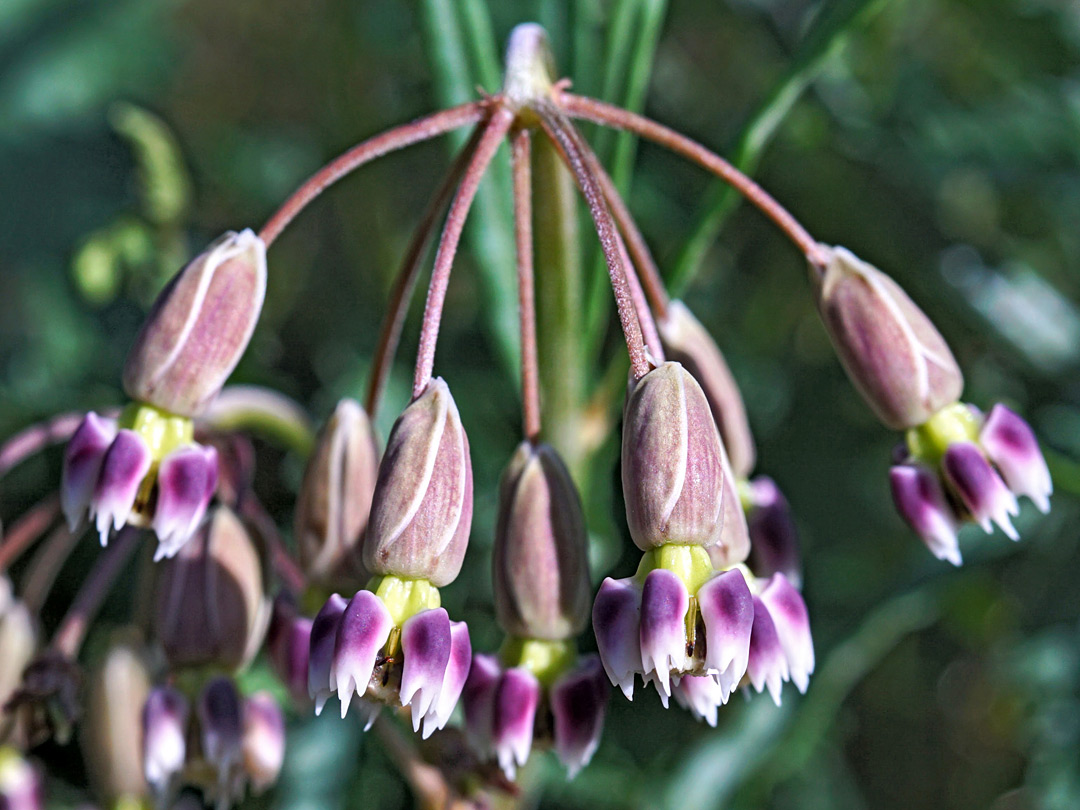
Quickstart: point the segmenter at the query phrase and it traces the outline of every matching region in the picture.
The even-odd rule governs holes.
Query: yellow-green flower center
[[[978,418],[968,406],[958,401],[941,409],[921,425],[910,429],[906,432],[906,441],[909,451],[914,458],[932,466],[938,465],[950,445],[957,442],[977,442],[980,426]]]
[[[368,584],[367,588],[376,594],[388,609],[395,626],[400,627],[411,617],[425,610],[441,607],[441,598],[438,588],[426,579],[415,579],[401,578],[390,574],[373,578]]]
[[[644,554],[638,568],[636,576],[641,583],[653,569],[664,569],[670,571],[680,578],[690,595],[695,595],[699,587],[714,575],[715,571],[711,560],[706,549],[700,546],[667,543],[651,549]]]
[[[507,637],[500,651],[500,658],[506,667],[523,667],[533,674],[543,686],[549,687],[565,672],[572,666],[577,656],[577,649],[573,640],[552,640],[515,637]]]

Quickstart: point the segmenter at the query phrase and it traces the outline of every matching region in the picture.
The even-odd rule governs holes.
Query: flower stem
[[[139,529],[129,526],[121,530],[101,554],[76,595],[75,599],[61,623],[53,638],[52,646],[56,651],[73,660],[77,657],[87,631],[132,554],[139,544]]]
[[[825,265],[825,257],[819,244],[789,212],[758,184],[727,161],[697,142],[663,125],[642,116],[598,100],[559,92],[556,103],[570,116],[632,132],[657,143],[696,163],[732,185],[776,224],[806,256],[812,265]]]
[[[582,192],[595,225],[605,258],[634,378],[639,379],[649,372],[649,364],[630,286],[627,279],[629,272],[625,258],[625,251],[620,249],[620,240],[617,229],[605,202],[599,182],[588,168],[573,127],[556,105],[546,100],[538,100],[535,105],[535,111],[540,117],[544,130],[561,151]]]
[[[640,280],[652,309],[658,319],[666,318],[669,299],[661,274],[642,234],[612,179],[603,167],[594,152],[590,149],[587,153],[591,166],[599,181],[613,216],[623,236],[630,254],[638,271]]]
[[[332,184],[368,162],[390,152],[418,143],[481,120],[489,114],[490,101],[480,100],[467,103],[427,116],[372,137],[353,147],[315,173],[294,192],[267,221],[259,235],[268,248],[292,220],[313,200]]]
[[[50,527],[60,514],[60,500],[58,494],[53,493],[33,506],[19,518],[3,536],[3,541],[0,545],[0,572],[4,571],[12,563]]]
[[[31,614],[37,615],[46,602],[58,575],[83,534],[86,523],[81,522],[73,532],[65,525],[58,526],[43,542],[30,561],[23,577],[21,599]]]
[[[66,442],[75,432],[85,415],[81,412],[72,412],[56,416],[46,421],[32,425],[9,439],[0,448],[0,478],[28,457],[51,445]]]
[[[252,490],[242,495],[239,506],[239,511],[251,524],[262,540],[269,554],[272,567],[290,593],[297,596],[303,594],[307,586],[307,578],[290,553],[276,525],[264,506]]]
[[[532,219],[531,136],[526,128],[516,132],[512,139],[512,160],[514,211],[520,321],[521,331],[521,376],[523,425],[525,437],[534,444],[539,438],[541,425],[534,274]]]
[[[434,231],[437,219],[450,198],[476,148],[484,129],[484,125],[477,125],[467,143],[459,152],[446,176],[430,201],[416,229],[397,273],[391,293],[386,316],[382,324],[365,400],[365,409],[373,421],[383,395],[409,306],[426,250]]]
[[[431,378],[441,316],[454,258],[468,212],[485,171],[493,158],[503,138],[507,135],[515,117],[513,111],[500,105],[491,115],[451,204],[436,255],[423,316],[413,388],[413,399],[419,397],[425,390]]]

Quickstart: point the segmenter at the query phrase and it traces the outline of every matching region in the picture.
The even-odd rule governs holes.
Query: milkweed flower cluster
[[[600,744],[612,685],[632,700],[637,679],[714,727],[734,691],[767,691],[779,705],[783,682],[806,692],[816,663],[798,539],[788,502],[773,479],[755,472],[757,451],[739,386],[715,341],[683,302],[671,299],[632,216],[574,121],[588,120],[657,141],[734,184],[784,231],[809,262],[813,295],[829,337],[855,386],[883,423],[906,434],[890,475],[895,505],[935,555],[959,565],[958,526],[969,518],[989,532],[994,522],[1013,538],[1018,494],[1047,512],[1052,483],[1033,431],[1019,415],[998,404],[987,415],[960,400],[964,382],[955,358],[931,321],[890,277],[841,248],[822,245],[762,189],[702,145],[641,116],[571,93],[551,76],[545,35],[537,25],[523,25],[511,37],[503,92],[429,116],[359,144],[302,184],[260,231],[229,232],[177,273],[152,308],[126,363],[122,383],[131,403],[32,430],[12,441],[7,457],[67,437],[59,493],[26,513],[0,548],[4,563],[46,532],[47,560],[64,559],[91,520],[105,546],[56,634],[41,642],[29,602],[39,605],[56,571],[36,570],[25,593],[0,578],[0,695],[18,718],[11,745],[68,735],[85,707],[102,796],[154,798],[163,807],[191,786],[222,807],[274,784],[286,750],[284,709],[271,692],[249,689],[240,675],[263,650],[296,711],[319,713],[334,696],[342,710],[393,735],[393,721],[378,715],[404,713],[425,740],[459,718],[477,775],[493,769],[511,781],[536,750],[551,748],[571,778],[591,761]],[[285,227],[328,185],[381,154],[469,125],[475,128],[417,233],[396,283],[364,404],[343,398],[313,441],[294,511],[293,545],[284,541],[253,487],[255,452],[241,426],[246,416],[309,430],[303,410],[277,393],[247,388],[222,389],[252,338],[266,292],[267,250]],[[639,556],[632,576],[605,577],[593,595],[586,514],[573,476],[546,432],[533,285],[532,142],[543,137],[577,182],[600,240],[631,367],[622,417],[620,471],[627,533]],[[439,326],[455,252],[478,184],[505,139],[511,142],[521,341],[522,439],[500,481],[492,570],[494,613],[504,638],[497,650],[474,650],[468,626],[442,607],[442,589],[455,587],[473,528],[473,469],[465,423],[447,382],[433,374]],[[88,627],[140,542],[143,528],[158,538],[149,584],[150,637],[111,642],[84,696],[79,658]],[[372,426],[428,239],[448,201],[421,325],[411,400],[395,422],[382,451]],[[11,807],[40,807],[38,772],[14,747],[0,750],[0,797]],[[599,654],[579,638],[591,627]]]

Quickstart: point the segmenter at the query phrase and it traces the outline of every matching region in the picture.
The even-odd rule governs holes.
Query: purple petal
[[[772,479],[765,476],[759,476],[749,482],[751,497],[751,509],[747,512],[748,528],[751,542],[750,560],[751,568],[758,576],[767,577],[776,572],[784,573],[796,587],[800,587],[802,571],[800,546],[797,532],[788,502]]]
[[[973,517],[987,534],[992,531],[991,522],[997,523],[1010,539],[1017,540],[1019,536],[1012,524],[1009,515],[1018,514],[1018,506],[1015,497],[1008,489],[977,446],[968,442],[958,442],[950,445],[944,456],[942,464],[945,477]]]
[[[284,761],[285,747],[285,721],[281,708],[269,692],[261,691],[253,694],[243,702],[243,748],[244,770],[256,792],[262,792],[276,782]]]
[[[385,605],[374,593],[366,590],[359,590],[347,605],[338,626],[334,648],[333,665],[330,675],[330,687],[336,691],[340,700],[342,719],[346,716],[353,694],[361,696],[367,691],[379,653],[387,642],[394,623]]]
[[[335,690],[335,684],[330,681],[333,671],[335,646],[338,629],[347,605],[345,599],[338,594],[332,594],[313,620],[311,629],[308,671],[308,694],[315,702],[316,715],[320,714],[326,702]]]
[[[313,621],[309,618],[297,616],[280,609],[277,603],[275,609],[268,636],[267,645],[270,660],[278,677],[289,690],[295,700],[302,702],[306,696],[312,629]]]
[[[592,615],[593,626],[603,666],[612,684],[619,687],[628,699],[633,700],[634,674],[643,672],[639,635],[642,591],[633,578],[616,580],[609,577],[604,580],[600,587],[595,600]]]
[[[142,710],[143,750],[143,764],[146,781],[159,796],[168,793],[173,780],[183,769],[186,757],[186,734],[189,710],[187,701],[179,691],[171,687],[156,687],[150,693]]]
[[[88,412],[66,446],[61,479],[61,505],[70,530],[74,531],[90,503],[98,480],[105,455],[117,432],[115,420],[103,418],[92,412]]]
[[[527,670],[521,667],[514,667],[505,672],[499,684],[494,704],[493,721],[493,746],[500,766],[508,778],[512,780],[516,773],[516,768],[523,765],[528,758],[531,748],[536,710],[540,699],[541,687],[536,678]]]
[[[719,574],[700,587],[697,594],[698,605],[705,625],[706,645],[705,667],[722,689],[724,703],[731,690],[737,686],[746,672],[754,613],[753,599],[742,572],[736,568]]]
[[[218,777],[217,792],[223,796],[235,796],[237,781],[241,774],[243,751],[243,710],[240,696],[232,679],[219,676],[210,681],[204,688],[199,700],[198,709],[203,758],[216,770]]]
[[[776,705],[781,705],[781,684],[789,678],[787,660],[773,620],[768,609],[759,597],[754,596],[754,618],[750,643],[747,673],[754,689],[760,693],[766,685]]]
[[[1034,434],[1027,422],[1005,406],[998,404],[991,411],[980,433],[980,444],[990,459],[997,467],[1009,488],[1015,493],[1029,497],[1044,515],[1050,508],[1049,498],[1053,491],[1053,485],[1047,465]]]
[[[936,557],[958,566],[962,561],[957,539],[958,521],[952,507],[948,504],[937,475],[926,466],[914,464],[904,464],[890,468],[890,482],[894,503],[899,513],[924,542]]]
[[[566,768],[571,779],[590,761],[600,741],[609,692],[602,663],[597,655],[589,655],[581,658],[576,668],[559,679],[550,689],[550,706],[554,724],[553,733],[555,753]]]
[[[424,718],[423,731],[423,738],[427,739],[435,730],[443,728],[450,717],[460,697],[470,670],[472,655],[471,643],[466,622],[450,622],[451,644],[450,653],[441,689],[437,698]]]
[[[761,600],[768,609],[787,660],[790,678],[800,692],[805,693],[809,682],[809,677],[815,666],[815,657],[808,613],[805,603],[801,595],[786,579],[782,574],[775,574],[761,593]]]
[[[401,640],[404,660],[400,691],[401,706],[411,706],[414,731],[418,730],[422,719],[430,710],[440,695],[451,653],[452,639],[450,623],[447,612],[442,607],[423,611],[409,618],[402,627]]]
[[[96,526],[101,538],[102,545],[106,544],[111,529],[119,529],[127,522],[136,499],[141,484],[151,466],[151,456],[149,448],[138,434],[130,430],[121,429],[104,456],[90,507],[91,513],[96,515]]]
[[[664,569],[655,569],[647,575],[642,591],[641,620],[639,636],[643,669],[646,678],[654,680],[658,690],[664,699],[670,696],[669,676],[672,671],[680,672],[685,668],[686,652],[685,616],[689,607],[689,595],[681,579],[672,572]]]
[[[718,707],[726,703],[731,691],[731,687],[718,681],[714,676],[697,676],[683,675],[673,689],[673,695],[679,704],[688,710],[698,718],[704,720],[712,727],[716,727],[718,716]]]
[[[153,528],[159,539],[159,545],[154,557],[155,561],[174,556],[198,528],[216,488],[218,475],[218,456],[216,448],[192,444],[170,453],[160,464],[157,480],[158,493],[153,522]]]
[[[466,731],[471,742],[480,755],[485,756],[491,751],[493,730],[495,700],[502,675],[502,669],[495,655],[478,654],[473,657],[461,696],[464,711]]]

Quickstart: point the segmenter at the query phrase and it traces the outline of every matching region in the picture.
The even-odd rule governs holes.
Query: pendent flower
[[[364,546],[364,565],[375,575],[370,584],[347,600],[335,593],[311,623],[308,689],[319,713],[331,695],[339,696],[343,717],[354,704],[371,724],[382,702],[410,707],[414,728],[427,736],[445,725],[457,702],[468,672],[472,649],[466,624],[451,621],[441,602],[438,588],[452,582],[460,569],[468,540],[472,509],[472,475],[466,435],[448,387],[437,378],[404,411],[393,427],[378,474]]]

